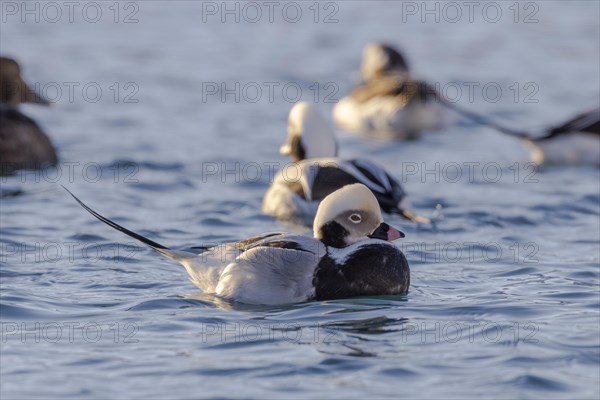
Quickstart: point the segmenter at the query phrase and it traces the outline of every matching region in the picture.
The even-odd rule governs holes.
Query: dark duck
[[[22,103],[32,103],[48,106],[49,102],[29,87],[21,77],[19,64],[12,58],[0,57],[0,168],[0,175],[6,175],[22,169],[37,169],[57,163],[57,154],[50,140],[35,121],[21,112],[17,107]]]

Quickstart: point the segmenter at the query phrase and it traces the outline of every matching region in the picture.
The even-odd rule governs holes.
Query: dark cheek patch
[[[303,145],[302,146],[301,137],[296,135],[292,139],[290,145],[290,150],[291,148],[290,154],[294,162],[298,162],[304,160],[306,157],[306,152]]]
[[[347,246],[346,239],[349,235],[349,231],[340,224],[334,221],[326,223],[320,230],[321,236],[321,241],[327,246],[338,248],[342,248]]]

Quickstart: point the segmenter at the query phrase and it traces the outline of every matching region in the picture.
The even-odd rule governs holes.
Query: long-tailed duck
[[[57,156],[51,141],[41,129],[36,122],[19,111],[17,107],[22,103],[34,103],[48,106],[49,102],[26,85],[20,75],[20,67],[15,60],[0,56],[0,175],[5,175],[21,169],[37,169],[57,162]]]
[[[278,172],[263,199],[263,212],[284,220],[295,220],[312,221],[319,204],[326,196],[348,184],[361,183],[367,186],[374,194],[384,212],[400,215],[415,222],[430,223],[429,219],[416,215],[411,211],[405,192],[399,182],[395,179],[382,167],[374,162],[364,159],[354,159],[346,160],[337,158],[337,146],[333,132],[329,124],[315,106],[306,102],[296,103],[290,112],[288,120],[288,142],[280,148],[280,152],[285,155],[290,155],[294,163],[287,165]]]
[[[252,304],[268,304],[272,305],[363,296],[403,294],[407,292],[410,284],[410,272],[408,263],[403,253],[390,242],[404,236],[401,232],[383,222],[378,202],[370,190],[362,184],[353,184],[345,187],[326,197],[320,205],[314,223],[314,237],[274,233],[257,236],[235,243],[228,243],[212,248],[201,254],[170,249],[123,227],[95,212],[71,193],[81,206],[102,222],[144,243],[166,257],[180,262],[186,269],[193,283],[204,291],[235,301]]]
[[[536,138],[525,138],[526,143],[530,149],[532,161],[537,164],[556,165],[587,165],[600,166],[600,107],[578,115],[564,123],[547,130],[544,136]]]
[[[412,78],[406,61],[400,52],[388,45],[373,43],[365,47],[361,68],[363,83],[348,96],[341,99],[333,108],[333,119],[340,128],[369,136],[402,140],[417,138],[423,132],[443,129],[453,123],[453,116],[445,105],[433,86]]]

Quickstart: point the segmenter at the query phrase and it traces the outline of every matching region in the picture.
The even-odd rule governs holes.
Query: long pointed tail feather
[[[523,139],[528,139],[532,135],[528,132],[522,131],[505,126],[498,123],[483,115],[465,109],[450,101],[443,97],[438,95],[437,97],[441,102],[441,104],[472,121],[480,125],[487,126],[505,134]]]
[[[147,245],[168,258],[179,261],[197,256],[196,254],[183,251],[172,250],[165,246],[151,240],[116,223],[98,213],[85,204],[70,191],[66,187],[62,186],[83,208],[96,218],[104,223],[117,230],[122,232],[131,237]]]

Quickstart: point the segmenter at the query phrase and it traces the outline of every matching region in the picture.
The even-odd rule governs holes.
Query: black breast
[[[316,291],[316,300],[325,300],[365,296],[400,294],[408,292],[410,281],[410,270],[407,260],[400,250],[392,246],[381,244],[372,244],[360,248],[346,259],[343,264],[337,264],[335,260],[328,256],[324,257],[315,270],[313,281]]]
[[[1,166],[0,175],[5,175],[20,169],[36,169],[57,162],[57,157],[54,149],[49,139],[34,121],[17,110],[8,106],[2,105],[0,108],[0,158]]]

